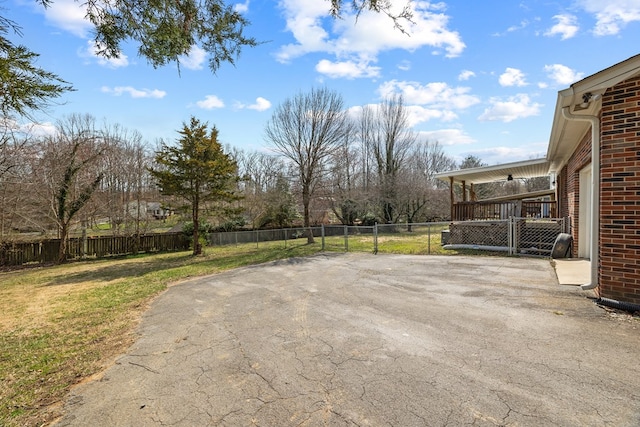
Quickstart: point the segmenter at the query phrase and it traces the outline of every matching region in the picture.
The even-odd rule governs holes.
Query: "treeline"
[[[276,108],[265,132],[268,151],[247,152],[228,145],[225,150],[237,165],[237,190],[242,198],[224,206],[214,201],[202,206],[202,217],[210,227],[235,228],[285,227],[301,223],[316,224],[336,221],[346,225],[405,222],[421,222],[446,219],[449,213],[448,186],[434,178],[435,173],[460,167],[482,166],[480,159],[470,156],[458,165],[438,142],[425,140],[412,130],[410,114],[401,97],[392,97],[378,104],[351,111],[344,109],[340,95],[327,89],[318,89],[292,97]],[[59,121],[53,134],[40,135],[18,127],[11,120],[4,123],[0,137],[0,241],[12,240],[21,233],[32,232],[47,237],[66,237],[71,229],[101,227],[115,235],[146,233],[155,221],[188,212],[180,197],[162,195],[150,171],[159,168],[155,161],[158,147],[175,139],[170,137],[151,146],[139,132],[126,129],[116,124],[100,123],[92,116],[76,114]],[[488,190],[497,195],[506,191],[504,185],[495,185]]]

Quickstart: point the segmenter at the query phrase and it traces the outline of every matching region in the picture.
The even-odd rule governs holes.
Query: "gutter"
[[[573,114],[569,111],[569,107],[562,107],[562,113],[563,117],[568,120],[587,121],[591,123],[591,134],[592,144],[591,151],[592,179],[591,233],[590,251],[591,255],[591,269],[590,273],[591,283],[581,285],[581,290],[590,290],[598,287],[598,271],[599,249],[599,216],[600,194],[599,178],[600,176],[600,117],[591,115],[577,115]]]

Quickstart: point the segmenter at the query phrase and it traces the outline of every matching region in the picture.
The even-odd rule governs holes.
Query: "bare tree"
[[[456,166],[454,159],[446,154],[438,142],[417,142],[406,160],[406,166],[402,169],[399,179],[400,208],[405,216],[408,224],[421,220],[429,221],[446,217],[449,211],[448,191],[446,185],[434,177],[436,173],[452,169]]]
[[[354,225],[356,220],[366,213],[368,202],[368,194],[362,170],[363,166],[361,161],[362,151],[357,143],[358,132],[356,128],[350,124],[345,133],[345,137],[339,147],[332,156],[331,166],[332,166],[329,182],[331,209],[340,221],[346,225]]]
[[[116,124],[114,125],[105,125],[102,136],[105,147],[105,152],[101,159],[102,167],[105,173],[101,186],[100,212],[109,220],[113,233],[118,235],[121,231],[132,234],[138,234],[143,231],[148,219],[149,196],[156,193],[148,168],[151,166],[152,157],[140,133],[136,131],[131,131]]]
[[[361,128],[366,130],[362,137],[369,153],[373,159],[377,182],[378,198],[383,220],[388,223],[396,222],[398,218],[398,176],[408,154],[416,141],[417,135],[410,129],[408,113],[401,95],[393,95],[375,107],[365,106],[363,110]]]
[[[471,199],[476,200],[482,200],[488,198],[494,197],[501,194],[501,189],[503,186],[503,182],[488,182],[486,183],[474,184]],[[468,169],[489,166],[475,155],[467,155],[463,160],[458,167],[460,169]],[[455,190],[461,194],[462,192],[462,188],[458,187]]]
[[[316,188],[326,168],[326,164],[332,154],[339,146],[345,135],[346,121],[346,113],[343,108],[343,99],[338,93],[325,88],[313,89],[308,93],[300,93],[294,97],[287,99],[277,107],[266,127],[265,134],[267,139],[273,146],[275,150],[295,164],[302,197],[304,223],[304,227],[310,227],[310,204]],[[308,242],[313,243],[313,235],[309,231]]]
[[[57,226],[60,243],[58,262],[65,262],[67,254],[67,242],[71,226],[77,215],[86,205],[100,184],[104,174],[98,167],[98,160],[103,151],[102,141],[99,132],[95,126],[95,119],[89,115],[72,115],[58,123],[56,136],[43,138],[40,149],[41,154],[37,163],[37,176],[40,181],[40,187],[44,190],[43,199],[47,201],[49,206],[49,214]]]
[[[6,118],[0,122],[0,240],[6,239],[11,233],[12,229],[20,224],[24,230],[29,222],[26,218],[26,197],[29,193],[29,187],[31,175],[29,157],[32,150],[31,135],[18,127],[14,121]]]
[[[240,171],[244,213],[254,229],[273,224],[280,226],[290,225],[293,220],[299,217],[294,199],[290,191],[290,184],[286,172],[287,168],[285,163],[282,159],[270,154],[256,151],[247,153],[240,151],[235,155]]]

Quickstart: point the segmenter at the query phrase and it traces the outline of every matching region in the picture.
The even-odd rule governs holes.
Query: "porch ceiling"
[[[450,171],[435,174],[435,177],[449,183],[452,176],[455,184],[462,184],[462,180],[467,184],[478,184],[490,182],[498,182],[507,181],[509,174],[515,179],[540,177],[549,175],[550,162],[543,158],[491,166]]]

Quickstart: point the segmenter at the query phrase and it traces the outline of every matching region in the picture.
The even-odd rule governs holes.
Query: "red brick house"
[[[546,158],[495,166],[438,174],[441,179],[450,181],[451,185],[459,184],[464,188],[470,186],[473,194],[473,184],[495,180],[497,176],[539,176],[542,167],[551,175],[555,188],[553,212],[559,217],[569,218],[573,240],[571,256],[590,260],[590,283],[583,285],[583,289],[593,289],[599,297],[636,305],[640,303],[640,55],[637,55],[572,84],[569,88],[559,91]],[[452,189],[452,220],[469,218],[455,218],[456,209],[469,202],[464,197],[462,203],[454,203],[454,193]]]
[[[551,172],[555,174],[558,215],[571,217],[573,242],[572,256],[591,259],[591,284],[582,288],[594,288],[600,297],[640,304],[640,55],[636,55],[573,84],[568,88],[559,92],[547,155]]]

